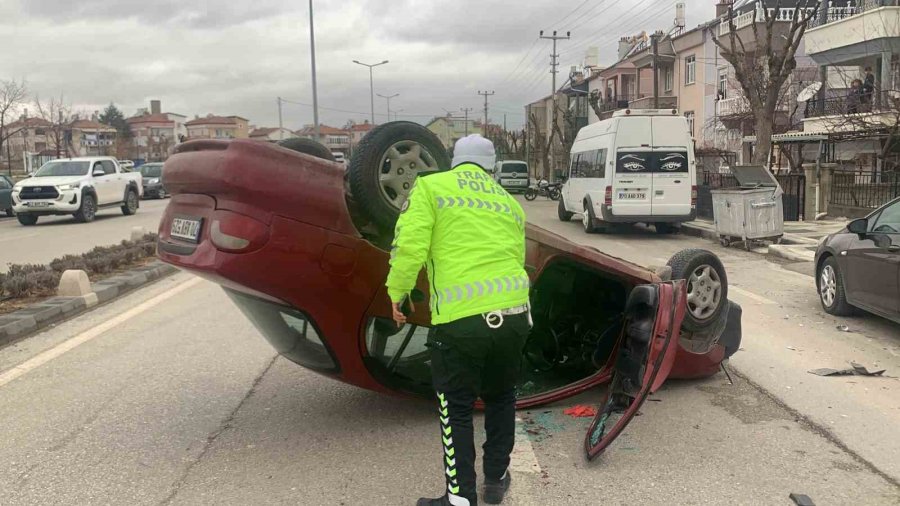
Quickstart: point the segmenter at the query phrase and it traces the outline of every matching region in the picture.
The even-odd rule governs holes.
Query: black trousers
[[[527,314],[506,316],[503,325],[497,329],[490,329],[482,316],[478,315],[435,327],[428,340],[431,351],[433,384],[438,397],[443,447],[443,462],[448,493],[468,499],[471,505],[477,504],[474,439],[472,415],[476,398],[481,397],[485,404],[485,419],[486,441],[483,447],[484,473],[486,477],[495,480],[501,479],[508,468],[515,437],[515,411],[516,389],[521,373],[523,348],[529,331]]]

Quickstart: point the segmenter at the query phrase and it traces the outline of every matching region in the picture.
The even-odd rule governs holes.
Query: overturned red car
[[[414,396],[431,394],[429,354],[425,345],[430,326],[428,311],[417,311],[403,329],[394,325],[385,286],[393,223],[418,173],[449,169],[449,159],[439,140],[418,124],[397,122],[378,126],[363,140],[347,169],[331,160],[328,150],[312,141],[293,139],[281,146],[253,141],[193,141],[180,145],[165,166],[163,179],[172,199],[160,224],[158,254],[166,262],[221,285],[244,314],[285,358],[329,377],[378,392]],[[634,417],[644,400],[668,378],[697,378],[713,375],[740,344],[740,307],[727,300],[727,275],[718,257],[704,250],[686,250],[674,256],[667,267],[654,272],[528,224],[526,268],[531,275],[534,325],[524,351],[525,375],[519,387],[518,407],[530,407],[572,396],[601,384],[609,387],[584,442],[588,459],[598,456]],[[423,275],[419,284],[419,302],[427,308],[428,286]]]

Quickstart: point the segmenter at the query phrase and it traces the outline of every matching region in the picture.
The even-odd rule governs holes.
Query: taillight
[[[691,203],[692,207],[696,207],[697,206],[698,196],[698,188],[695,184],[693,187],[692,185],[691,198]]]
[[[605,196],[604,201],[605,205],[612,205],[612,186],[607,186],[605,192]]]

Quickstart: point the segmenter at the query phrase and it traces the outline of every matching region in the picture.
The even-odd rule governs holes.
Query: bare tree
[[[2,149],[7,140],[17,133],[20,129],[12,130],[8,128],[8,124],[14,120],[16,114],[24,103],[27,97],[27,89],[25,81],[5,80],[0,80],[0,153],[2,153]],[[6,148],[8,169],[10,176],[12,171],[9,146],[7,144]]]
[[[529,116],[529,121],[531,125],[532,141],[532,145],[539,156],[540,156],[544,172],[543,176],[549,176],[550,170],[550,151],[553,147],[559,128],[550,128],[550,132],[544,132],[540,125],[537,115],[532,112]],[[556,123],[556,116],[554,113],[554,123]]]
[[[754,9],[751,24],[752,41],[744,41],[736,25],[733,7],[729,7],[727,18],[729,34],[714,40],[722,56],[734,69],[735,77],[749,103],[754,116],[754,122],[757,141],[752,160],[756,164],[767,164],[772,145],[771,137],[775,126],[775,113],[782,95],[782,88],[796,67],[796,53],[810,21],[817,13],[819,2],[812,0],[797,0],[790,21],[780,20],[780,2],[772,9]],[[763,20],[755,19],[761,11]]]
[[[58,98],[52,97],[46,101],[42,101],[39,97],[35,97],[35,106],[40,117],[51,124],[47,135],[49,143],[48,148],[56,151],[56,157],[68,155],[70,150],[69,141],[67,136],[68,126],[72,119],[72,111],[71,107],[65,103],[64,96],[62,95]]]

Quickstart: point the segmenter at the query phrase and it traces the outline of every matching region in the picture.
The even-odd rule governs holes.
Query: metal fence
[[[849,115],[885,111],[895,111],[897,101],[900,97],[900,93],[896,90],[884,90],[871,93],[861,92],[852,96],[848,90],[847,96],[832,97],[821,100],[814,99],[806,102],[804,109],[804,114],[806,118],[816,117]],[[847,118],[847,122],[853,122],[855,117],[851,116]]]
[[[803,217],[806,195],[806,179],[804,174],[791,174],[787,175],[775,175],[783,190],[784,221],[800,221]],[[711,191],[715,189],[737,187],[738,183],[735,177],[729,173],[700,172],[698,176],[698,193],[697,212],[699,218],[714,219]]]
[[[835,205],[868,209],[875,209],[895,198],[900,196],[900,172],[879,172],[871,170],[861,171],[836,171],[833,176],[830,200],[830,204]]]

